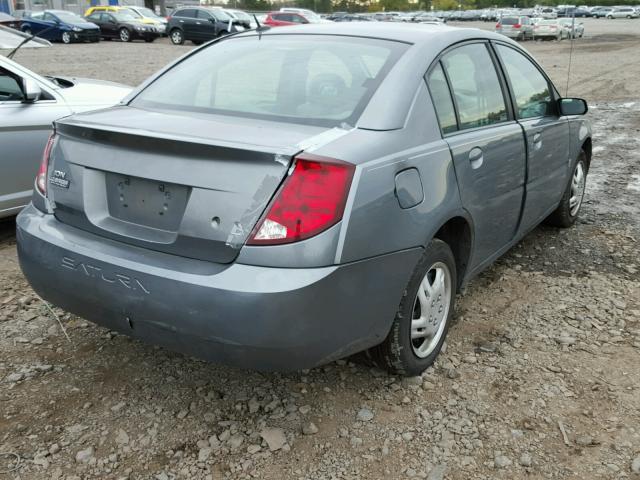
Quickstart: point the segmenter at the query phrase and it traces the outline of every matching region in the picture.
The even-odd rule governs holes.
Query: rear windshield
[[[517,17],[503,17],[500,22],[501,23],[504,25],[515,25],[519,23],[519,18]]]
[[[169,109],[239,116],[322,126],[335,126],[345,123],[354,125],[376,89],[408,45],[398,42],[350,37],[313,35],[263,34],[261,38],[257,35],[233,38],[216,43],[182,61],[147,87],[132,101],[131,105],[144,108]]]
[[[556,20],[544,20],[539,22],[539,25],[558,25],[558,21]]]

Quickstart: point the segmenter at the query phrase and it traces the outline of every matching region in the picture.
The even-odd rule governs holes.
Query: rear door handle
[[[474,147],[469,153],[469,159],[472,169],[477,169],[481,167],[483,163],[483,150],[479,147]]]

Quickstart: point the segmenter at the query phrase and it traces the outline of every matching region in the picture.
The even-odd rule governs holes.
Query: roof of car
[[[355,22],[351,23],[333,22],[318,24],[309,24],[288,27],[284,29],[273,29],[261,34],[305,34],[338,35],[375,38],[391,40],[414,44],[426,44],[438,39],[438,44],[453,43],[467,39],[482,38],[506,41],[506,37],[495,33],[472,28],[461,28],[442,25],[397,23],[387,22]],[[252,34],[247,32],[241,36]]]

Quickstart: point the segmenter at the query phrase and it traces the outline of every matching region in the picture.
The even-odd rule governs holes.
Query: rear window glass
[[[514,25],[519,23],[519,18],[515,17],[505,17],[500,20],[500,22],[504,25]]]
[[[212,45],[181,62],[151,84],[133,100],[132,105],[148,108],[170,109],[230,115],[324,126],[335,126],[345,123],[354,125],[376,89],[393,65],[408,46],[402,43],[390,41],[333,36],[300,35],[292,42],[292,35],[275,34],[231,39]]]

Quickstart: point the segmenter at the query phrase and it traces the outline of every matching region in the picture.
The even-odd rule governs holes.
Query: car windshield
[[[125,12],[115,12],[110,14],[118,21],[124,22],[135,21],[136,21],[136,17],[131,13]]]
[[[138,7],[136,10],[138,13],[145,17],[152,18],[162,18],[153,11],[151,9],[147,8]]]
[[[77,15],[71,14],[73,13],[63,12],[59,12],[61,13],[56,13],[55,15],[61,22],[74,24],[72,23],[87,23],[87,20]]]
[[[143,90],[131,103],[133,107],[177,110],[227,115],[332,127],[345,123],[354,125],[380,83],[406,48],[406,44],[392,41],[334,36],[298,35],[294,42],[291,35],[274,34],[268,35],[241,37],[217,43],[182,61]]]
[[[228,21],[234,19],[229,14],[221,9],[214,9],[213,13],[217,20]]]
[[[517,17],[503,17],[500,22],[501,23],[504,25],[515,25],[519,23],[519,18]]]

